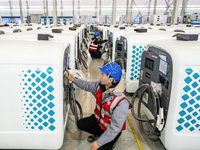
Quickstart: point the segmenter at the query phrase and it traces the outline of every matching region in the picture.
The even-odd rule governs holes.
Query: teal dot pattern
[[[142,45],[133,45],[132,48],[131,64],[130,80],[135,80],[133,79],[139,80],[140,71],[141,61],[141,56],[143,51],[146,50],[146,46]]]
[[[181,96],[181,102],[179,106],[180,110],[178,116],[179,116],[177,122],[176,130],[179,132],[186,130],[190,132],[199,131],[200,131],[200,123],[199,125],[200,119],[200,77],[200,71],[195,71],[195,69],[189,68],[187,68],[184,73],[185,73],[184,81],[184,85],[182,89],[183,93]]]
[[[26,129],[37,130],[41,130],[45,131],[48,130],[53,131],[56,129],[55,122],[56,122],[55,117],[55,109],[54,111],[55,106],[54,99],[55,99],[54,88],[53,83],[55,82],[53,77],[55,73],[52,67],[43,68],[45,67],[41,68],[37,68],[33,69],[22,70],[20,75],[18,75],[22,78],[20,83],[22,91],[20,91],[21,95],[21,100],[23,115],[22,114],[23,120],[23,124]]]

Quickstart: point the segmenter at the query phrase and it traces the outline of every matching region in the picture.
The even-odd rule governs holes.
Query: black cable
[[[150,87],[148,85],[142,92],[139,99],[138,106],[138,117],[140,120],[140,121],[145,122],[154,123],[155,121],[155,119],[144,119],[140,119],[141,117],[141,105],[143,100],[144,94],[148,92],[149,91],[151,91]],[[155,108],[156,104],[154,101],[154,106]],[[153,115],[154,117],[155,118],[156,114]],[[154,95],[150,95],[148,96],[152,96]],[[152,92],[149,93],[152,94]],[[157,107],[156,110],[157,112]]]
[[[85,60],[82,60],[83,65],[86,70],[88,69],[88,66]]]
[[[80,69],[80,64],[78,59],[76,59],[75,62],[75,69],[81,70]]]
[[[88,38],[87,36],[87,42],[91,41],[90,40],[89,36]]]
[[[140,96],[138,106],[138,118],[141,118],[141,109],[142,99],[145,93],[147,93],[149,90],[149,98],[150,96],[153,100],[154,107],[153,109],[155,110],[153,115],[154,119],[148,119],[147,117],[146,121],[142,121],[144,122],[140,121],[139,123],[140,127],[144,132],[144,133],[148,135],[148,138],[152,140],[156,140],[158,139],[157,134],[157,126],[156,128],[157,115],[159,112],[159,103],[155,98],[154,94],[150,85],[145,89],[147,90],[143,90],[142,94]],[[153,124],[153,128],[152,126],[151,130],[147,130],[145,129],[143,123],[146,122],[150,123],[150,125]],[[152,137],[154,136],[156,135],[156,137]]]
[[[86,60],[87,59],[88,59],[87,53],[83,50],[82,49],[82,54]]]
[[[143,89],[141,95],[139,99],[139,102],[138,107],[141,105],[140,102],[141,100],[140,99],[142,99],[142,97],[145,93],[147,90],[149,86],[148,84],[144,84],[140,86],[136,91],[133,96],[132,101],[132,106],[134,106],[134,104],[135,100],[139,93],[141,89]],[[138,117],[135,113],[133,108],[132,107],[131,112],[132,114],[135,119],[139,121],[146,122],[152,122],[152,120],[138,118]],[[139,111],[140,111],[140,110],[137,110]],[[141,108],[138,108],[139,109]]]
[[[116,58],[115,61],[122,69],[126,69],[125,68],[124,65],[125,67],[124,60],[122,58]]]
[[[69,88],[68,92],[69,90],[69,96],[70,94],[69,99],[70,107],[73,114],[75,118],[76,126],[77,124],[79,120],[79,119],[83,118],[83,114],[81,105],[80,104],[75,98],[75,88],[74,88],[72,83],[70,83]],[[78,109],[79,111],[80,117],[78,114]],[[78,130],[78,127],[77,128]]]
[[[148,135],[148,137],[152,140],[156,140],[158,139],[157,135],[158,131],[156,127],[157,115],[158,113],[159,115],[160,102],[160,98],[155,98],[155,96],[151,87],[149,84],[142,84],[136,91],[133,96],[132,100],[132,104],[133,108],[132,107],[131,112],[133,116],[136,120],[140,121],[139,123],[140,127],[144,133]],[[154,110],[155,110],[153,115],[154,119],[150,119],[146,118],[148,119],[141,118],[141,105],[143,100],[142,100],[145,93],[147,93],[148,91],[149,95],[153,101]],[[136,97],[139,95],[140,92],[140,95],[138,103],[138,107],[137,112],[138,112],[138,116],[135,114],[134,109],[134,105]],[[151,124],[153,123],[153,126],[152,130],[148,131],[144,128],[143,123],[146,122],[147,122]],[[153,136],[156,135],[156,138],[153,138],[149,136]]]
[[[86,70],[88,69],[88,66],[85,60],[82,58],[81,53],[80,56],[80,61],[79,59],[81,65],[81,61],[83,65]]]
[[[88,42],[86,38],[83,39],[85,47],[88,49]]]
[[[102,49],[104,52],[106,50],[108,43],[105,43]]]
[[[85,60],[82,58],[82,55],[84,56],[85,54],[87,58],[87,54],[86,53],[84,53],[84,51],[83,50],[81,50],[82,51],[82,53],[79,53],[79,63],[81,64],[82,63],[85,69],[87,70],[88,69],[88,66]],[[83,53],[84,53],[84,54]]]
[[[82,50],[78,50],[78,59],[80,66],[82,62],[82,58],[81,53],[80,51]]]

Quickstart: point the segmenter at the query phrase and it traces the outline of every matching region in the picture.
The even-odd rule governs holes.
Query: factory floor
[[[150,140],[146,134],[139,128],[139,123],[133,117],[131,113],[131,110],[129,110],[128,115],[129,116],[134,128],[136,132],[135,135],[138,136],[138,140],[134,135],[132,129],[127,118],[127,125],[126,129],[122,134],[117,142],[115,147],[114,150],[138,150],[142,149],[147,150],[166,150],[160,141],[161,140]],[[82,131],[78,131],[75,124],[74,117],[71,112],[69,114],[66,131],[65,132],[64,142],[62,148],[61,146],[60,150],[90,150],[90,143],[88,143],[87,138],[90,134],[87,133]],[[93,95],[80,89],[76,89],[76,99],[78,100],[82,107],[83,111],[83,117],[85,117],[89,116],[93,113],[95,106],[95,99]],[[87,77],[87,81],[96,81],[100,79],[101,73],[99,69],[98,68],[102,66],[104,64],[104,60],[103,58],[97,59],[93,59],[88,55],[89,56],[87,62],[88,66],[88,70],[82,67],[83,72],[86,76]],[[132,99],[132,94],[127,94],[126,92],[126,94],[130,102]],[[137,143],[141,143],[140,147]],[[104,57],[104,55],[101,56]]]

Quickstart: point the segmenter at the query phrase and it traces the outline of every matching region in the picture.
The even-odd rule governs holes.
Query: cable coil
[[[80,104],[75,98],[75,88],[74,88],[72,83],[68,84],[70,85],[65,85],[65,90],[68,91],[69,97],[69,102],[72,113],[73,114],[75,118],[75,122],[78,130],[79,130],[77,125],[79,120],[83,118],[83,113],[82,108]]]
[[[145,132],[143,133],[145,133],[150,136],[150,135],[154,135],[159,136],[160,134],[160,130],[159,132],[156,126],[156,124],[158,117],[157,117],[159,114],[159,108],[162,107],[162,104],[160,99],[157,93],[156,94],[154,93],[151,85],[147,84],[142,84],[136,91],[133,96],[132,100],[132,104],[133,108],[131,110],[132,115],[135,119],[139,121],[140,128]],[[142,118],[141,115],[141,109],[143,98],[146,92],[147,93],[148,93],[151,98],[153,105],[153,109],[155,110],[153,115],[154,119]],[[153,128],[149,131],[146,130],[143,125],[143,122],[147,122],[151,124],[152,124]],[[138,106],[137,111],[137,116],[134,110],[134,106],[136,97],[137,97],[139,96]],[[155,140],[155,138],[152,139]]]

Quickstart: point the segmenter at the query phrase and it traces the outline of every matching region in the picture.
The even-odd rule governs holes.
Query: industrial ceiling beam
[[[134,2],[134,6],[135,5],[138,11],[137,17],[138,16],[142,16],[142,15],[141,11],[137,8],[137,4],[136,4],[135,0],[132,0],[132,1],[133,3],[131,4],[131,11],[133,7],[133,4]],[[145,6],[147,4],[146,2]],[[131,12],[132,14],[132,11]],[[132,18],[133,18],[133,17],[132,16]]]
[[[53,21],[54,27],[56,27],[58,23],[57,14],[57,0],[53,0]]]
[[[132,11],[133,7],[133,0],[131,0],[131,5],[130,10],[131,8],[130,17],[130,22],[133,22],[133,15]]]
[[[46,16],[45,5],[45,0],[43,0],[43,6],[44,16]]]
[[[74,23],[75,18],[74,9],[74,0],[72,1],[73,9],[73,25]]]
[[[27,12],[27,16],[29,16],[29,7],[28,0],[26,0],[26,6]]]
[[[63,5],[62,0],[60,0],[61,8],[61,15],[63,18]]]
[[[156,15],[157,1],[158,0],[154,0],[154,8],[153,15]]]
[[[30,20],[29,11],[29,7],[28,0],[26,0],[26,5],[27,15],[27,19],[28,25],[31,21]]]
[[[22,6],[22,2],[23,1],[19,0],[19,4],[20,12],[21,23],[23,23],[23,15]]]
[[[48,19],[48,0],[46,0],[46,19]]]
[[[78,0],[78,16],[80,16],[80,0]]]
[[[99,16],[101,16],[101,0],[99,0]]]
[[[12,9],[12,4],[11,0],[9,0],[9,2],[10,14],[11,18],[13,16]]]
[[[186,12],[187,4],[188,0],[183,0],[182,3],[181,16],[184,16]]]
[[[150,15],[150,10],[151,4],[151,0],[149,0],[148,3],[148,14],[146,15]]]
[[[179,23],[177,22],[178,12],[180,2],[180,0],[174,0],[173,3],[173,8],[171,20],[171,24],[173,25]]]
[[[117,0],[113,0],[112,11],[112,25],[115,25],[116,23],[116,10],[117,4]]]
[[[167,6],[166,10],[165,10],[164,14],[167,14],[168,9],[172,15],[172,10],[169,8],[172,6],[173,2],[173,0],[170,5],[169,2],[166,0],[165,1],[165,2]]]
[[[129,4],[129,0],[127,0],[126,13],[126,24],[130,23],[129,22],[128,17],[128,10]]]
[[[43,5],[44,15],[46,18],[46,22],[48,25],[48,0],[43,0]]]
[[[95,2],[95,15],[97,19],[97,0]]]

